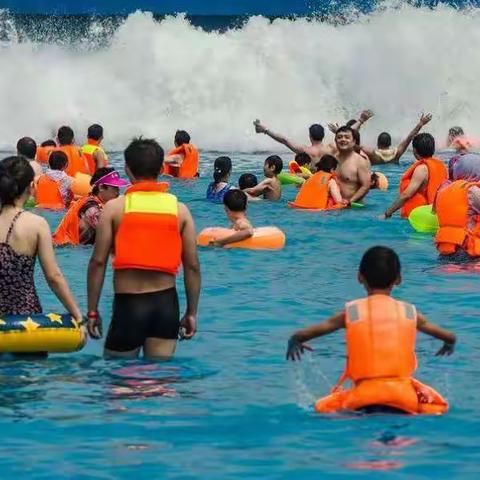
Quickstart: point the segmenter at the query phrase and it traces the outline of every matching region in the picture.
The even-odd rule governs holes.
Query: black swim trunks
[[[138,294],[115,294],[112,318],[105,344],[105,348],[112,351],[123,352],[131,351],[143,346],[147,338],[177,339],[180,325],[179,305],[176,287],[161,291]]]

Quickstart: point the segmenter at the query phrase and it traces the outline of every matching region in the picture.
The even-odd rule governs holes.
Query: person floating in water
[[[210,183],[207,189],[206,196],[207,200],[216,203],[223,203],[224,195],[233,187],[228,183],[229,181],[232,169],[232,162],[230,158],[226,156],[221,156],[216,159],[214,163],[214,170],[213,177],[214,181]]]
[[[169,184],[157,182],[163,166],[164,151],[154,139],[134,139],[125,151],[125,170],[133,185],[126,190],[125,195],[112,200],[105,205],[97,228],[95,246],[89,263],[87,283],[88,291],[88,331],[93,338],[102,338],[102,320],[97,310],[103,285],[108,258],[113,249],[114,289],[115,293],[112,318],[105,344],[104,352],[107,357],[137,357],[141,349],[147,358],[169,359],[174,353],[178,336],[189,339],[195,335],[201,276],[197,252],[195,226],[188,208],[167,192]],[[176,276],[181,263],[183,267],[187,307],[181,322],[179,316],[179,306],[176,288]]]
[[[305,350],[312,350],[305,342],[334,332],[342,328],[346,330],[347,363],[345,372],[330,395],[317,401],[315,405],[316,412],[329,413],[344,410],[354,410],[376,406],[390,407],[409,413],[424,413],[439,414],[448,411],[448,404],[436,391],[412,378],[417,365],[415,351],[416,330],[445,342],[436,355],[449,355],[453,352],[456,338],[453,333],[429,322],[413,305],[395,300],[391,295],[393,288],[401,283],[401,265],[397,254],[390,248],[378,246],[370,249],[364,254],[359,267],[358,280],[366,289],[368,297],[347,303],[344,310],[321,323],[295,332],[289,340],[286,357],[290,360],[299,360]],[[354,383],[352,388],[343,391],[341,384],[348,379]]]
[[[199,153],[197,147],[191,143],[191,137],[185,130],[179,130],[175,133],[174,142],[175,148],[171,150],[165,158],[164,169],[164,174],[185,179],[197,177],[199,176]]]
[[[282,188],[278,176],[281,172],[283,168],[283,161],[277,154],[267,157],[264,163],[264,174],[266,178],[255,186],[244,190],[246,194],[257,197],[261,196],[265,199],[275,201],[280,200],[282,192]]]
[[[225,194],[223,202],[224,204],[226,214],[231,223],[231,228],[236,232],[225,238],[211,242],[212,246],[222,247],[229,244],[242,241],[252,237],[254,233],[253,227],[252,226],[246,215],[247,205],[248,201],[247,196],[243,191],[236,189],[232,189]]]
[[[413,209],[419,206],[433,204],[436,195],[439,188],[448,178],[448,173],[447,169],[441,160],[433,157],[435,150],[435,139],[430,133],[420,133],[412,141],[413,151],[416,161],[404,174],[401,179],[399,187],[399,195],[393,203],[380,218],[383,219],[390,218],[397,210],[401,209],[401,214],[402,218],[407,218]]]

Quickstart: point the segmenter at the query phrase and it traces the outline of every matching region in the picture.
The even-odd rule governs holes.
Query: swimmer
[[[73,202],[53,235],[53,240],[55,245],[64,245],[68,244],[77,245],[93,245],[95,241],[96,231],[104,205],[119,196],[120,188],[130,185],[124,180],[120,179],[119,175],[114,168],[108,167],[102,167],[97,169],[95,173],[90,180],[90,184],[93,188],[90,194]]]
[[[175,134],[174,141],[175,148],[171,150],[165,158],[164,163],[164,174],[180,178],[193,178],[199,176],[198,170],[199,166],[199,153],[197,147],[191,143],[191,137],[185,130],[177,130]]]
[[[102,126],[98,124],[94,124],[88,127],[87,136],[87,143],[81,147],[81,152],[88,162],[89,170],[89,174],[93,176],[97,169],[107,167],[108,165],[108,159],[107,155],[101,146],[104,136],[104,131]]]
[[[33,169],[35,173],[35,178],[40,177],[43,173],[43,169],[41,164],[37,160],[36,162],[37,146],[36,141],[29,137],[22,137],[17,143],[17,154],[25,157],[29,162]]]
[[[244,173],[239,177],[238,182],[239,189],[243,191],[247,196],[248,201],[257,201],[262,200],[258,197],[247,194],[246,190],[254,187],[258,185],[258,181],[257,177],[253,174],[249,173]]]
[[[368,157],[372,165],[388,163],[399,163],[400,158],[402,157],[414,138],[426,124],[430,122],[432,118],[432,114],[428,113],[429,114],[422,114],[418,122],[409,134],[396,147],[392,147],[392,140],[390,134],[386,132],[381,133],[378,137],[377,142],[377,149],[372,149],[362,146],[362,150]]]
[[[283,160],[277,155],[272,155],[267,158],[264,163],[264,174],[266,178],[255,187],[246,189],[245,193],[256,197],[263,196],[263,199],[275,201],[280,200],[282,192],[281,184],[277,177],[281,173],[283,166]]]
[[[225,194],[223,202],[226,214],[232,225],[231,226],[235,233],[221,240],[212,241],[210,245],[219,247],[245,240],[252,237],[254,233],[253,227],[246,216],[247,202],[248,204],[247,196],[243,191],[236,189],[232,189]]]
[[[75,144],[74,131],[68,126],[63,126],[58,129],[57,138],[58,147],[53,151],[61,151],[66,154],[68,159],[66,171],[69,176],[74,177],[78,173],[89,174],[90,170],[87,160],[82,154],[81,149]]]
[[[223,199],[225,195],[232,187],[228,182],[229,181],[232,169],[232,162],[230,158],[226,156],[221,156],[216,159],[214,163],[214,171],[213,175],[214,181],[210,183],[207,189],[206,196],[207,200],[216,203],[223,203]]]
[[[294,143],[280,134],[271,131],[257,119],[252,123],[254,124],[256,133],[262,133],[268,136],[274,140],[284,145],[296,154],[304,152],[310,156],[312,160],[317,160],[326,154],[332,154],[333,152],[331,147],[323,143],[324,135],[325,135],[324,128],[319,124],[314,124],[309,127],[309,136],[311,145],[307,146]]]
[[[367,194],[370,188],[371,178],[370,166],[369,162],[355,151],[355,134],[351,127],[343,126],[338,129],[335,135],[335,139],[337,150],[338,167],[336,172],[337,180],[339,185],[342,198],[348,200],[349,203],[357,202],[363,199]]]
[[[419,206],[433,204],[436,195],[439,188],[448,178],[448,174],[447,169],[441,160],[433,157],[435,150],[435,139],[430,133],[422,133],[415,136],[412,143],[413,151],[416,161],[403,175],[399,187],[399,194],[396,199],[379,219],[389,219],[397,210],[401,209],[401,217],[407,218],[412,210]]]
[[[5,158],[0,163],[0,315],[26,315],[42,313],[42,307],[36,290],[34,273],[35,263],[38,258],[48,285],[58,299],[77,322],[82,323],[82,315],[65,279],[56,261],[52,243],[50,228],[46,220],[40,216],[23,210],[23,206],[33,191],[34,172],[28,161],[22,156]]]
[[[301,178],[308,179],[311,175],[311,164],[313,163],[311,158],[306,152],[296,153],[294,160],[289,163],[288,167],[290,173],[295,175]]]
[[[286,355],[289,360],[300,360],[302,354],[313,349],[304,342],[335,332],[340,329],[347,329],[347,356],[348,360],[345,377],[353,381],[353,389],[338,391],[317,402],[315,410],[325,412],[346,409],[356,401],[356,390],[362,385],[372,382],[377,382],[384,378],[386,382],[403,382],[407,378],[412,376],[416,367],[415,350],[415,329],[444,342],[436,355],[449,355],[453,353],[456,340],[455,335],[449,331],[431,323],[412,305],[398,301],[391,297],[392,289],[401,283],[401,266],[397,254],[389,248],[378,246],[369,249],[362,258],[358,273],[358,280],[366,290],[368,297],[347,304],[345,309],[321,323],[295,332],[290,338]],[[378,387],[370,389],[382,396],[382,391]],[[425,403],[425,399],[419,396],[418,403]],[[366,405],[375,405],[375,397]],[[413,389],[409,381],[407,386]]]
[[[173,356],[179,334],[186,339],[190,339],[195,335],[201,278],[197,252],[195,228],[189,209],[173,195],[167,193],[168,184],[157,182],[163,166],[164,151],[154,139],[134,139],[124,152],[126,173],[133,185],[127,189],[125,195],[110,201],[105,205],[97,229],[94,249],[89,263],[87,283],[88,291],[88,329],[91,336],[97,339],[102,337],[102,320],[97,310],[104,281],[108,258],[114,248],[113,275],[115,293],[112,318],[105,343],[104,354],[108,357],[136,358],[142,349],[145,357],[156,359],[168,359]],[[183,267],[187,309],[181,321],[177,293],[175,285],[177,272],[182,263]]]

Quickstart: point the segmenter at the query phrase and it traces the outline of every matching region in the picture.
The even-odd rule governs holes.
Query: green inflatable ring
[[[36,201],[34,197],[30,197],[24,204],[24,209],[30,209],[35,208],[36,204]]]
[[[304,179],[293,174],[283,172],[285,173],[280,173],[277,177],[282,185],[302,185],[305,181]]]
[[[408,218],[409,222],[412,227],[416,232],[430,234],[434,235],[438,231],[439,227],[438,219],[436,214],[432,213],[432,205],[426,205],[415,208],[410,214]]]

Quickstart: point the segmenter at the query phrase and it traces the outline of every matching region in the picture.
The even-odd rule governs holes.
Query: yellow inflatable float
[[[75,195],[83,197],[88,195],[91,192],[92,188],[90,184],[91,176],[87,174],[81,173],[80,172],[75,175],[74,180],[71,187],[72,191]]]
[[[22,353],[45,352],[51,353],[60,352],[71,352],[79,350],[83,347],[85,340],[81,327],[70,314],[59,314],[52,313],[48,314],[18,315],[9,315],[0,317],[0,353]]]
[[[423,206],[420,206],[414,209],[409,215],[408,220],[410,224],[414,230],[420,233],[432,234],[432,235],[436,234],[439,228],[438,218],[436,214],[432,212],[432,205],[427,205]]]
[[[260,227],[254,229],[254,233],[253,236],[245,240],[225,245],[225,248],[239,248],[261,250],[275,250],[282,249],[285,244],[285,235],[281,230],[276,227]],[[223,239],[235,233],[236,230],[218,227],[211,228],[207,228],[201,231],[197,238],[197,244],[204,247],[209,246],[211,242]]]

